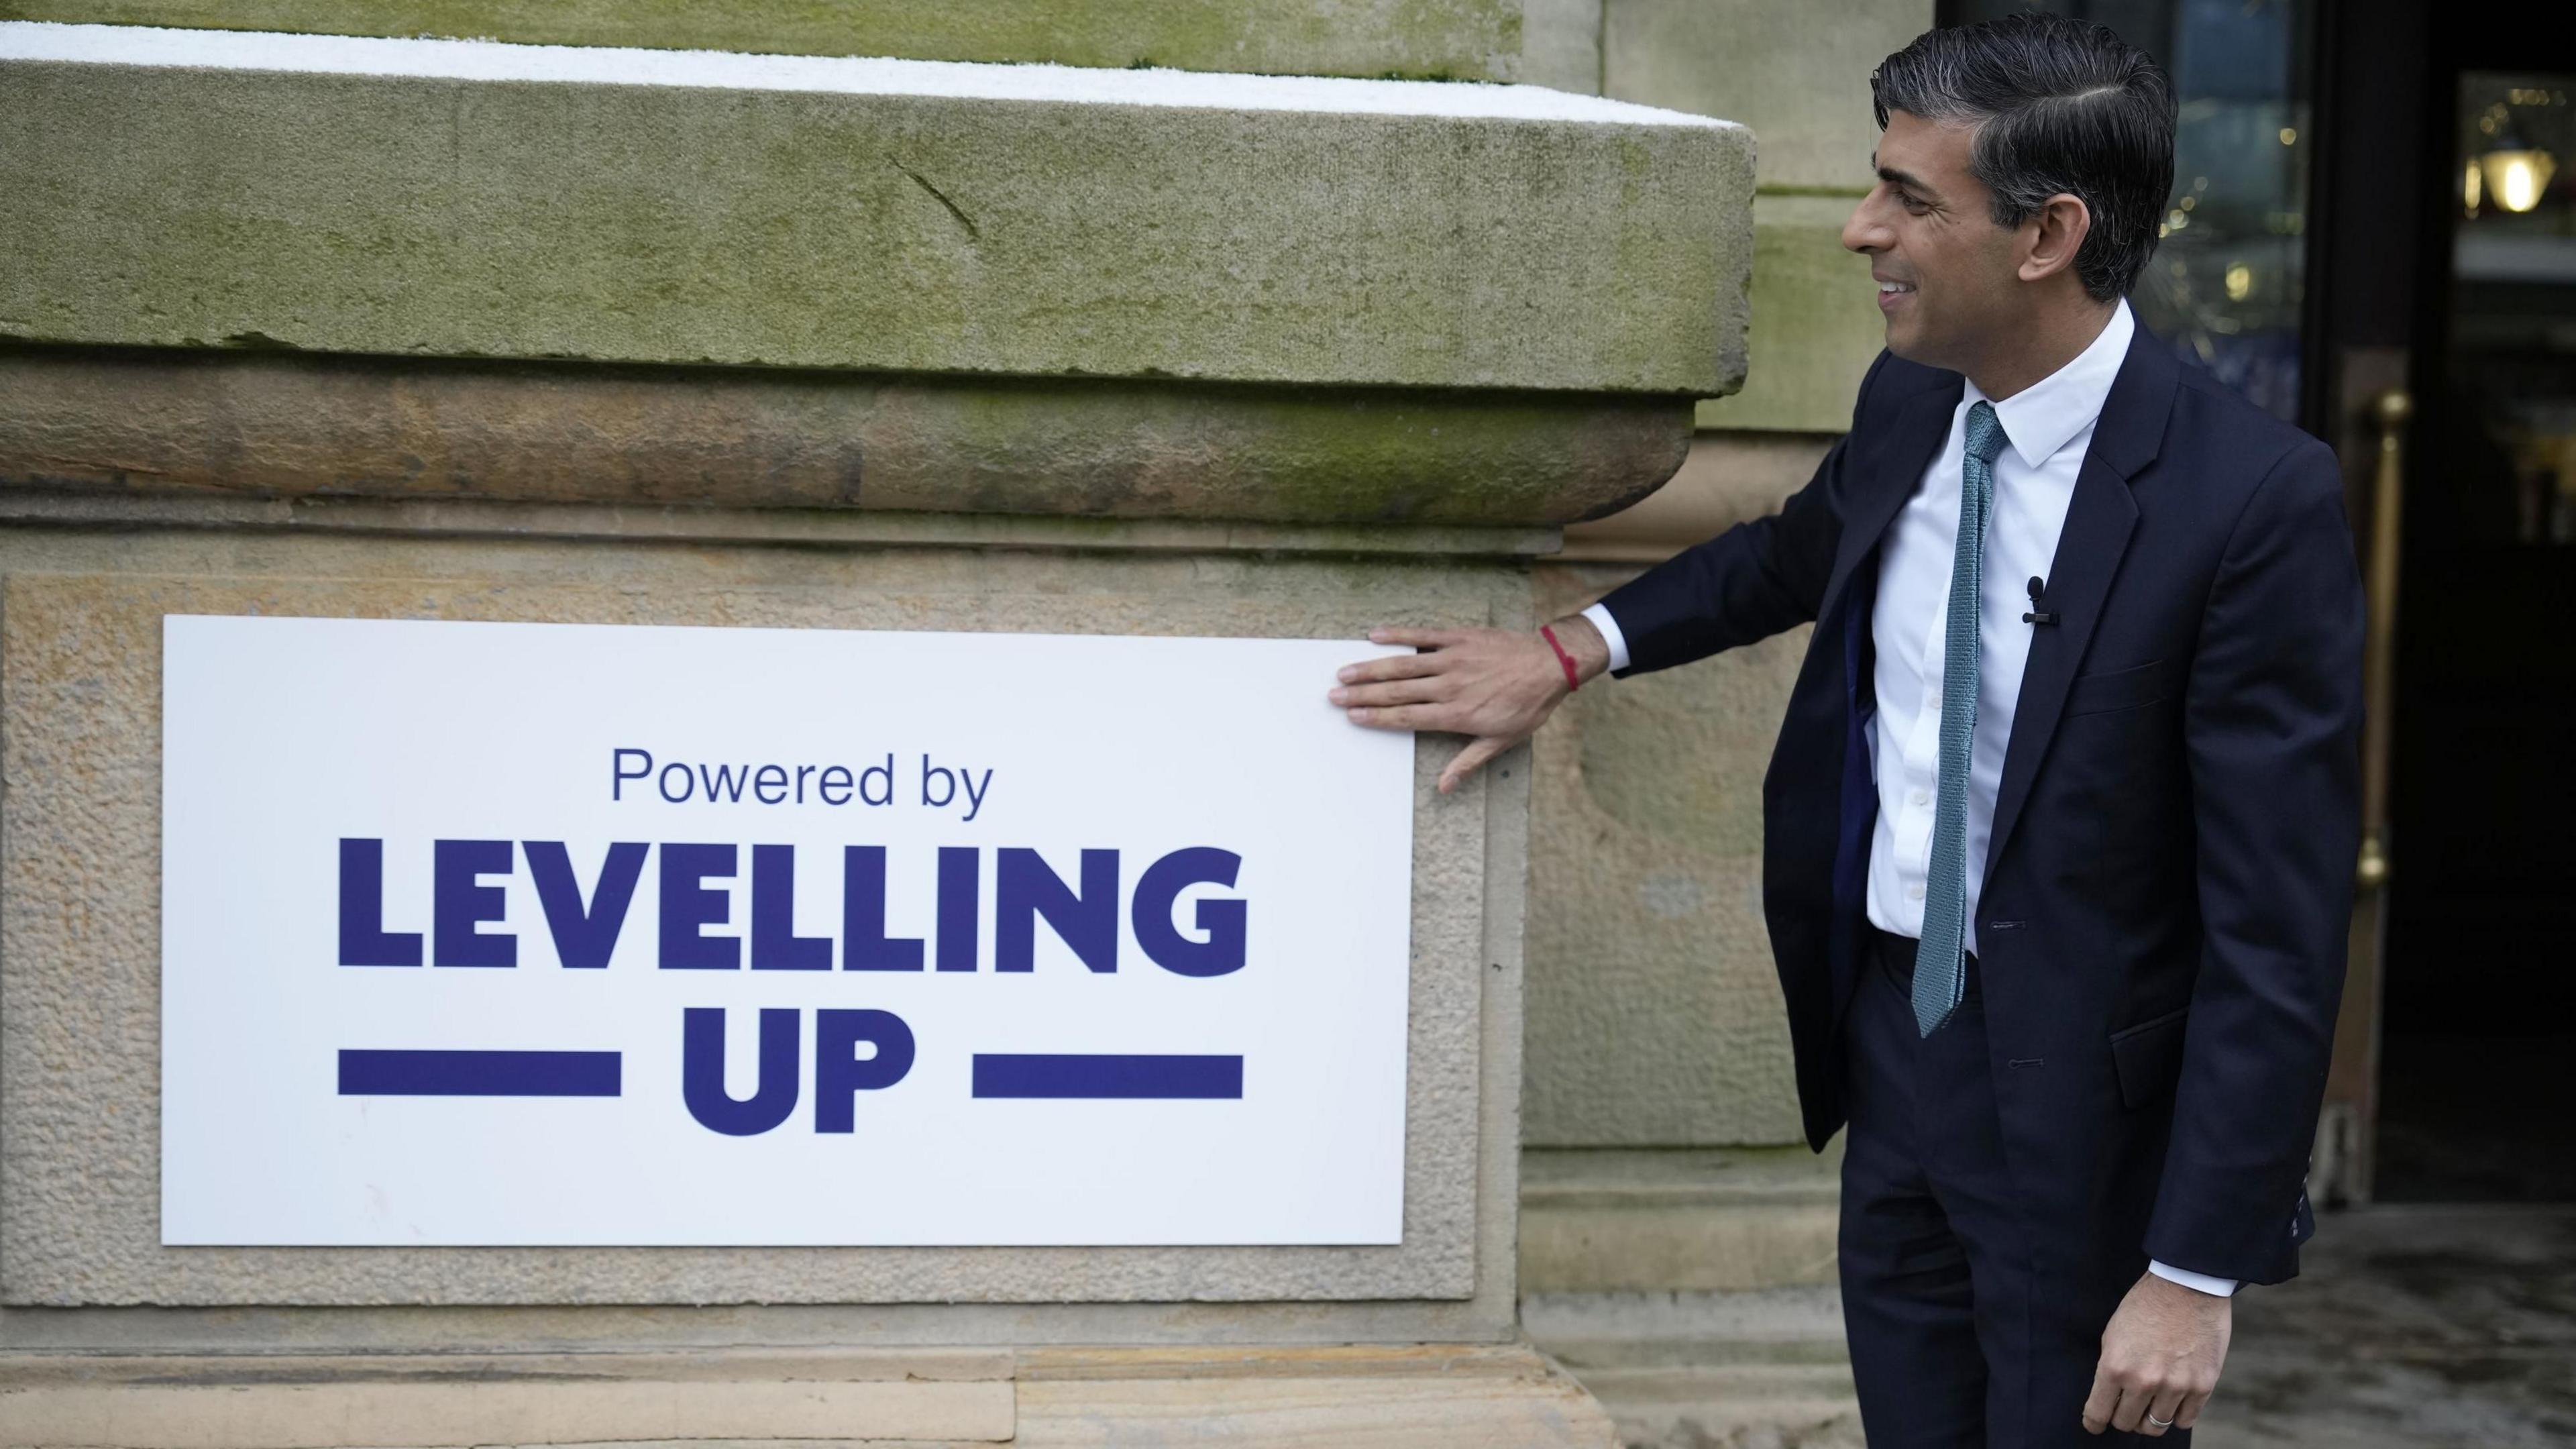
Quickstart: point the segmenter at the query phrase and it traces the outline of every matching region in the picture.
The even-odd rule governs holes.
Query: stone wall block
[[[1525,1143],[1531,1146],[1669,1146],[1786,1142],[1798,1136],[1793,1064],[1760,901],[1760,781],[1805,644],[1804,629],[1687,669],[1613,682],[1573,699],[1536,741],[1538,778],[1533,820],[1534,857]],[[1560,565],[1540,571],[1541,613],[1568,613],[1631,575],[1629,567]]]
[[[1570,701],[1536,743],[1541,774],[1534,802],[1527,1143],[1535,1149],[1704,1148],[1801,1140],[1787,1030],[1760,903],[1761,782],[1805,645],[1804,629],[1690,666],[1596,686]],[[1567,530],[1563,557],[1536,575],[1542,614],[1569,613],[1681,549],[1772,512],[1814,476],[1829,440],[1800,433],[1705,432],[1672,482],[1636,508]],[[1605,1238],[1570,1222],[1554,1198],[1544,1209],[1524,1201],[1524,1261],[1552,1287],[1598,1286],[1599,1273],[1565,1264],[1628,1262],[1631,1273],[1663,1272],[1675,1253],[1637,1249],[1654,1235]],[[1710,1260],[1705,1273],[1736,1272],[1732,1261]]]
[[[1747,385],[1740,393],[1700,405],[1702,428],[1839,432],[1848,427],[1853,389],[1882,344],[1884,330],[1864,261],[1841,248],[1842,222],[1875,182],[1870,160],[1879,138],[1867,79],[1882,59],[1935,23],[1930,0],[1824,0],[1796,5],[1766,0],[1602,0],[1601,53],[1605,96],[1743,121],[1761,138]]]
[[[1762,137],[1761,181],[1766,191],[1862,190],[1871,182],[1869,158],[1878,138],[1868,79],[1881,60],[1935,23],[1935,5],[1924,0],[1603,0],[1602,54],[1607,96],[1743,121]]]
[[[1885,320],[1877,305],[1869,259],[1844,247],[1840,235],[1857,197],[1757,196],[1748,350],[1756,361],[1741,392],[1697,404],[1700,428],[1838,434],[1848,429],[1860,381],[1885,345]]]

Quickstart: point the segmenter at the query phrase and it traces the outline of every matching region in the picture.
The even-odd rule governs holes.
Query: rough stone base
[[[1837,1180],[1841,1151],[1838,1141],[1823,1158],[1804,1148],[1524,1150],[1519,1281],[1527,1294],[1639,1291],[1738,1291],[1833,1284],[1838,1216]]]
[[[1580,1387],[1524,1344],[1293,1349],[869,1350],[505,1356],[0,1356],[0,1449],[114,1446],[118,1449],[414,1449],[508,1445],[711,1445],[1072,1446],[1191,1444],[1406,1449],[1567,1446],[1612,1449],[1611,1419]]]
[[[1521,1271],[1523,1331],[1604,1404],[1626,1449],[1858,1449],[1862,1442],[1835,1280],[1839,1144],[1821,1158],[1803,1148],[1525,1150],[1523,1160]]]

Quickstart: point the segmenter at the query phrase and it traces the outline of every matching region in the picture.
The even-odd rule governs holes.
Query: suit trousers
[[[2173,1429],[2157,1439],[2111,1431],[2097,1437],[2084,1432],[2080,1413],[2091,1388],[2108,1311],[2067,1313],[2069,1295],[2100,1301],[2069,1283],[2052,1286],[2034,1266],[2034,1244],[2049,1236],[2027,1220],[2006,1162],[1976,960],[1968,956],[1963,1003],[1928,1039],[1919,1034],[1910,999],[1915,940],[1867,931],[1868,964],[1844,1018],[1848,1128],[1842,1174],[1838,1258],[1846,1329],[1865,1434],[1871,1449],[2052,1449],[2132,1444],[2189,1445],[2189,1432]]]

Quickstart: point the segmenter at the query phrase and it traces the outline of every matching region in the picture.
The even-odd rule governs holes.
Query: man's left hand
[[[2081,1416],[2086,1431],[2098,1435],[2108,1427],[2160,1438],[2168,1427],[2191,1429],[2217,1384],[2230,1341],[2232,1299],[2192,1289],[2149,1272],[2130,1289],[2105,1330],[2095,1382]]]

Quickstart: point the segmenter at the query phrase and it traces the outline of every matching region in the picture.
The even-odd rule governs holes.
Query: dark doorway
[[[2421,248],[2412,368],[2417,405],[2403,543],[2380,1091],[2378,1196],[2396,1201],[2576,1200],[2576,946],[2567,915],[2576,893],[2576,29],[2516,22],[2521,10],[2433,6],[2427,25],[2417,216]]]

